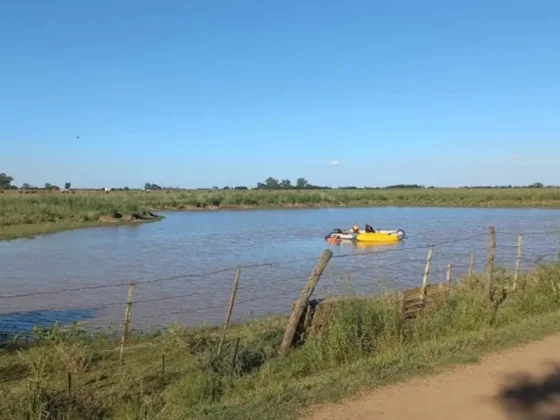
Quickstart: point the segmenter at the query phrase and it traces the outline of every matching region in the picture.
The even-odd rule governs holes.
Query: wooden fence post
[[[433,254],[433,245],[430,245],[428,252],[428,254],[424,272],[422,285],[420,295],[420,299],[422,304],[423,304],[425,299],[426,293],[426,289],[428,282]]]
[[[560,261],[560,230],[559,228],[558,235],[558,253],[557,258],[558,256],[558,261]]]
[[[474,251],[470,253],[470,260],[468,274],[468,278],[469,280],[472,279],[472,278],[474,271],[475,264],[476,252]]]
[[[161,360],[162,364],[161,369],[161,376],[162,386],[166,385],[165,384],[165,378],[166,362],[166,358],[165,353],[162,353],[161,356]]]
[[[67,392],[69,396],[72,394],[72,374],[71,372],[67,372]]]
[[[240,337],[237,337],[234,349],[234,352],[232,357],[231,368],[232,372],[235,369],[237,356],[240,342]]]
[[[485,287],[485,297],[487,301],[491,303],[493,299],[494,266],[495,260],[496,243],[495,228],[491,226],[489,229],[489,243],[488,250],[487,271],[487,275]]]
[[[234,305],[239,283],[241,273],[241,269],[237,268],[231,293],[226,317],[226,321],[223,329],[222,336],[220,340],[217,352],[217,356],[219,357],[221,353],[226,334],[230,321]]]
[[[135,283],[131,282],[129,286],[128,291],[126,307],[125,312],[125,316],[123,328],[123,332],[121,340],[120,355],[119,359],[120,365],[124,365],[124,351],[129,335],[130,331],[131,313],[134,291],[135,287]]]
[[[452,290],[451,289],[452,271],[452,265],[450,262],[447,266],[446,280],[447,284],[448,291]]]
[[[517,289],[518,285],[520,270],[521,265],[522,249],[523,239],[523,235],[521,232],[518,236],[517,249],[517,253],[515,269],[514,278],[512,289],[515,291]]]
[[[308,306],[308,301],[312,294],[324,270],[327,266],[333,254],[331,250],[326,249],[321,256],[318,262],[314,268],[305,286],[302,290],[289,319],[283,340],[280,347],[279,352],[280,356],[285,356],[291,348],[297,327],[300,321],[304,310]]]

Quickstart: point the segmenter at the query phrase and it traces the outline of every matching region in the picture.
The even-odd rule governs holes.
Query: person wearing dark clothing
[[[365,227],[365,232],[368,233],[373,233],[376,231],[368,224],[366,224]]]

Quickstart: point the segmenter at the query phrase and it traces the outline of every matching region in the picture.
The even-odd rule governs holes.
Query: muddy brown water
[[[243,269],[233,319],[237,322],[272,314],[286,313],[324,249],[332,248],[334,255],[315,293],[317,297],[343,293],[372,293],[384,290],[405,288],[421,284],[428,244],[435,243],[431,281],[444,280],[447,263],[452,263],[455,277],[467,271],[470,251],[477,251],[476,268],[482,270],[487,250],[487,228],[491,225],[497,229],[497,266],[513,267],[515,262],[517,233],[525,232],[522,268],[529,269],[537,262],[556,260],[559,244],[560,211],[533,209],[387,208],[357,208],[184,212],[167,212],[165,220],[158,223],[86,229],[0,243],[0,331],[28,330],[35,324],[50,325],[57,320],[63,323],[78,321],[100,328],[117,327],[123,318],[128,282],[137,282],[132,313],[133,327],[144,329],[161,326],[176,321],[190,326],[223,322],[236,266],[252,266]],[[399,244],[361,248],[351,244],[328,245],[323,238],[333,228],[347,228],[356,223],[363,225],[367,222],[376,228],[405,230],[407,238]]]

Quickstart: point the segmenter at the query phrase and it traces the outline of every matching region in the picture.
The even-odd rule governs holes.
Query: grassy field
[[[104,336],[94,336],[75,329],[64,331],[57,328],[36,333],[36,343],[23,349],[9,344],[0,352],[0,417],[14,419],[219,419],[293,419],[310,404],[341,399],[357,391],[439,371],[450,365],[473,362],[486,353],[542,337],[560,329],[560,264],[540,266],[534,271],[522,275],[519,289],[498,306],[489,306],[483,298],[481,277],[458,281],[442,308],[426,312],[414,321],[402,321],[395,296],[380,296],[371,300],[348,300],[335,312],[328,329],[319,337],[310,338],[284,358],[276,356],[286,322],[284,318],[267,319],[231,328],[223,353],[216,357],[219,329],[186,330],[176,325],[158,334],[135,337],[125,354],[125,364],[120,367],[116,341]],[[506,272],[496,276],[498,286],[511,285],[512,279]],[[72,388],[68,392],[68,372],[72,372]],[[234,353],[235,343],[239,343],[238,352]]]
[[[259,190],[237,191],[115,191],[108,193],[97,191],[74,191],[69,193],[37,191],[6,191],[0,195],[0,239],[5,239],[79,227],[88,227],[99,223],[100,217],[110,215],[117,211],[124,214],[153,210],[180,209],[187,210],[304,207],[347,206],[445,206],[468,207],[525,207],[560,208],[560,188],[512,188],[508,189],[417,189],[310,190],[268,191]]]

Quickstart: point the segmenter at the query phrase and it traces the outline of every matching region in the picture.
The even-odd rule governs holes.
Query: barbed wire
[[[172,276],[163,277],[146,280],[123,282],[108,284],[100,284],[68,288],[7,295],[0,295],[0,299],[5,299],[38,296],[63,293],[110,288],[123,287],[128,286],[133,282],[135,285],[148,284],[193,278],[205,278],[228,272],[233,272],[239,269],[247,269],[267,267],[272,267],[276,266],[316,260],[316,257],[300,257],[292,259],[272,262],[231,266],[220,269],[204,273],[184,273]],[[333,255],[332,258],[339,259],[399,252],[429,248],[430,246],[434,248],[461,242],[469,241],[478,237],[487,236],[488,232],[481,232],[469,236],[438,242],[422,244],[416,246],[385,249],[379,249],[357,253],[349,253]],[[535,235],[548,235],[552,233],[559,234],[560,230],[556,229],[551,231],[527,232],[521,232],[524,236]],[[496,231],[496,233],[514,235],[518,235],[518,233],[503,231]],[[515,247],[515,245],[501,245],[501,247]]]
[[[160,302],[183,299],[193,298],[204,297],[208,292],[194,291],[135,299],[129,302],[134,308],[134,319],[139,322],[162,317],[167,318],[176,315],[207,312],[212,319],[221,317],[210,311],[219,309],[224,310],[227,306],[227,298],[230,287],[220,284],[220,293],[212,297],[220,299],[219,303],[184,308],[174,311],[168,311],[142,315],[144,305]],[[266,290],[256,292],[254,296],[241,297],[235,304],[236,310],[247,311],[243,305],[261,300],[271,294],[276,298],[286,298],[300,292],[302,283],[306,281],[309,273],[293,276],[287,276],[269,281],[260,279],[257,285],[253,280],[248,284],[239,284],[238,293],[264,286]],[[447,262],[452,264],[453,278],[460,277],[460,272],[481,267],[486,271],[489,263],[484,257],[477,260],[473,266],[467,261],[471,252],[477,256],[488,251],[488,245],[480,246],[455,252],[434,253],[430,275],[437,277],[447,272]],[[193,278],[203,279],[241,269],[275,268],[293,265],[298,262],[316,261],[318,257],[300,257],[270,262],[232,266],[202,273],[185,273],[172,276],[136,281],[134,285],[141,285]],[[369,251],[346,253],[331,255],[334,262],[349,259],[357,259],[371,255],[379,256],[390,255],[404,251],[437,248],[446,250],[449,245],[468,241],[488,235],[486,231],[467,236],[438,242],[391,248],[376,249]],[[2,317],[16,318],[20,315],[35,313],[42,313],[41,318],[54,320],[58,315],[47,312],[101,310],[113,307],[124,307],[128,304],[124,299],[117,302],[108,302],[89,305],[69,306],[50,306],[0,313],[0,330],[2,325]],[[391,275],[397,278],[407,271],[409,278],[413,271],[419,270],[418,277],[422,278],[422,273],[426,260],[422,258],[410,257],[400,261],[382,259],[375,260],[377,265],[388,271],[395,269],[395,273]],[[3,300],[109,288],[129,286],[130,283],[119,282],[114,284],[99,284],[0,296]],[[523,257],[522,264],[536,264],[548,258],[560,256],[551,252],[538,255],[533,254],[543,249],[528,241],[523,243]],[[370,265],[345,269],[330,263],[325,272],[333,278],[365,273],[376,273],[376,269]],[[101,325],[118,326],[122,324],[112,321],[104,321],[96,315],[87,321],[92,329]],[[521,232],[525,236],[559,234],[559,230],[548,231]],[[517,249],[517,245],[506,243],[498,245],[497,251]],[[517,235],[519,233],[496,231],[496,234]],[[508,253],[504,258],[514,260],[516,254]],[[19,323],[15,319],[6,321],[14,326]],[[407,266],[406,270],[398,270],[403,266]],[[377,275],[382,278],[387,274]],[[445,263],[445,267],[438,266]]]
[[[559,238],[560,236],[560,227],[556,229],[551,231],[534,231],[532,232],[522,231],[515,233],[515,232],[496,230],[496,234],[506,235],[510,235],[519,236],[517,235],[521,234],[524,236],[534,236],[547,235],[556,234]]]
[[[238,269],[246,269],[251,268],[271,266],[273,263],[261,263],[263,264],[240,265],[225,268],[205,273],[195,274],[184,274],[173,276],[165,277],[142,281],[122,282],[114,284],[96,285],[84,286],[72,288],[34,292],[22,294],[6,295],[0,295],[0,299],[4,299],[35,296],[53,294],[57,294],[69,292],[91,290],[116,287],[122,287],[129,286],[133,283],[136,285],[147,284],[192,278],[204,278],[227,272],[232,272]]]

